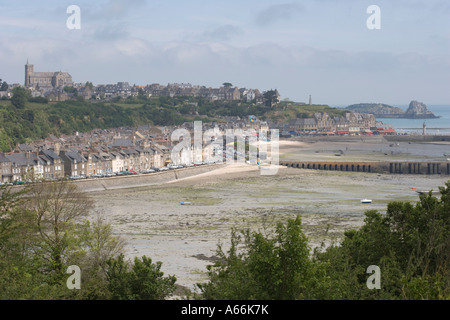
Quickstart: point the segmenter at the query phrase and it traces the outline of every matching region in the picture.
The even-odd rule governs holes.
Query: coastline
[[[391,201],[418,201],[418,195],[410,187],[422,190],[436,189],[450,179],[445,176],[428,176],[320,171],[280,167],[277,176],[262,176],[256,165],[223,165],[212,170],[157,184],[132,188],[108,190],[90,192],[97,210],[101,212],[116,234],[127,242],[125,249],[127,258],[145,255],[163,263],[162,268],[163,273],[177,276],[177,284],[190,290],[195,290],[195,283],[206,281],[206,266],[212,263],[219,241],[226,250],[232,228],[270,229],[278,221],[282,222],[301,214],[304,230],[313,249],[323,242],[327,245],[342,238],[344,230],[361,227],[366,209],[385,211],[387,203]],[[280,144],[280,158],[327,157],[323,150],[336,148],[336,142],[321,142],[282,140]],[[388,142],[347,142],[341,142],[354,152],[353,157],[366,157],[379,148],[389,147]],[[369,205],[360,204],[360,199],[370,198],[374,202]],[[425,153],[424,147],[433,149],[433,144],[416,144]],[[181,201],[189,201],[192,205],[180,205]]]

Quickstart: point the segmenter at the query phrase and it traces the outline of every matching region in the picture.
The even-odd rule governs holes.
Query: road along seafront
[[[161,185],[161,184],[196,175],[216,169],[224,164],[219,163],[217,164],[207,164],[176,169],[173,169],[165,171],[143,174],[102,178],[79,180],[74,181],[81,191],[88,192],[132,188],[136,188],[154,185]]]

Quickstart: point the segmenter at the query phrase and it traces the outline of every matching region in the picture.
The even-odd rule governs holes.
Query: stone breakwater
[[[166,171],[147,174],[104,178],[100,178],[74,181],[81,191],[88,192],[111,190],[117,189],[143,187],[147,186],[158,185],[172,181],[197,175],[214,170],[225,165],[223,164],[213,164],[209,165],[204,165],[170,170]]]
[[[406,174],[425,174],[430,175],[435,174],[450,175],[450,162],[419,162],[397,161],[358,162],[340,161],[339,162],[333,161],[308,161],[304,162],[296,161],[281,161],[280,165],[294,168],[320,170],[356,172],[375,173]]]

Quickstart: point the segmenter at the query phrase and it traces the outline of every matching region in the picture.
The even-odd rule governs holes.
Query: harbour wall
[[[339,161],[341,162],[323,161],[307,161],[303,162],[295,161],[280,161],[280,165],[294,168],[305,169],[354,172],[356,172],[402,174],[419,174],[432,175],[436,174],[445,175],[450,175],[450,162],[433,162],[429,161],[425,162],[395,161],[357,162],[347,162]]]

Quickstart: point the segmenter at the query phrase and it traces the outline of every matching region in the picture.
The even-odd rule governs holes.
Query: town
[[[217,150],[208,153],[204,152],[202,158],[193,160],[192,155],[180,163],[174,164],[170,156],[176,142],[170,140],[172,132],[183,127],[193,133],[193,122],[186,122],[177,126],[143,125],[136,127],[128,127],[101,129],[59,136],[51,135],[45,139],[17,144],[13,151],[0,154],[2,174],[1,183],[22,183],[30,179],[31,171],[34,177],[53,180],[68,177],[72,179],[91,178],[155,172],[179,166],[189,166],[210,163],[212,158],[216,159],[222,152]],[[272,107],[280,103],[281,99],[278,90],[271,90],[269,102],[267,92],[262,93],[257,89],[236,88],[230,83],[224,83],[222,88],[210,88],[188,84],[169,84],[165,86],[154,84],[143,86],[130,85],[126,82],[95,86],[91,83],[75,84],[68,72],[34,72],[34,66],[26,62],[24,87],[31,91],[32,98],[42,97],[50,101],[64,101],[82,98],[95,101],[121,99],[142,95],[148,97],[202,97],[211,101],[234,101],[238,100],[258,104],[268,104]],[[215,130],[216,136],[225,137],[227,129],[238,129],[244,132],[267,132],[277,129],[282,138],[303,135],[307,136],[396,134],[395,130],[379,121],[371,114],[346,112],[341,116],[331,116],[326,112],[314,112],[312,117],[290,119],[289,121],[262,120],[253,115],[246,117],[231,116],[221,117],[219,121],[202,124],[202,131]],[[17,84],[8,85],[3,82],[0,94],[4,99],[11,98],[13,89],[23,85]],[[236,146],[228,146],[224,142],[223,147],[223,156],[236,157]],[[204,137],[203,143],[210,144],[214,141]],[[309,106],[313,106],[310,96]],[[249,155],[243,155],[247,160]]]

